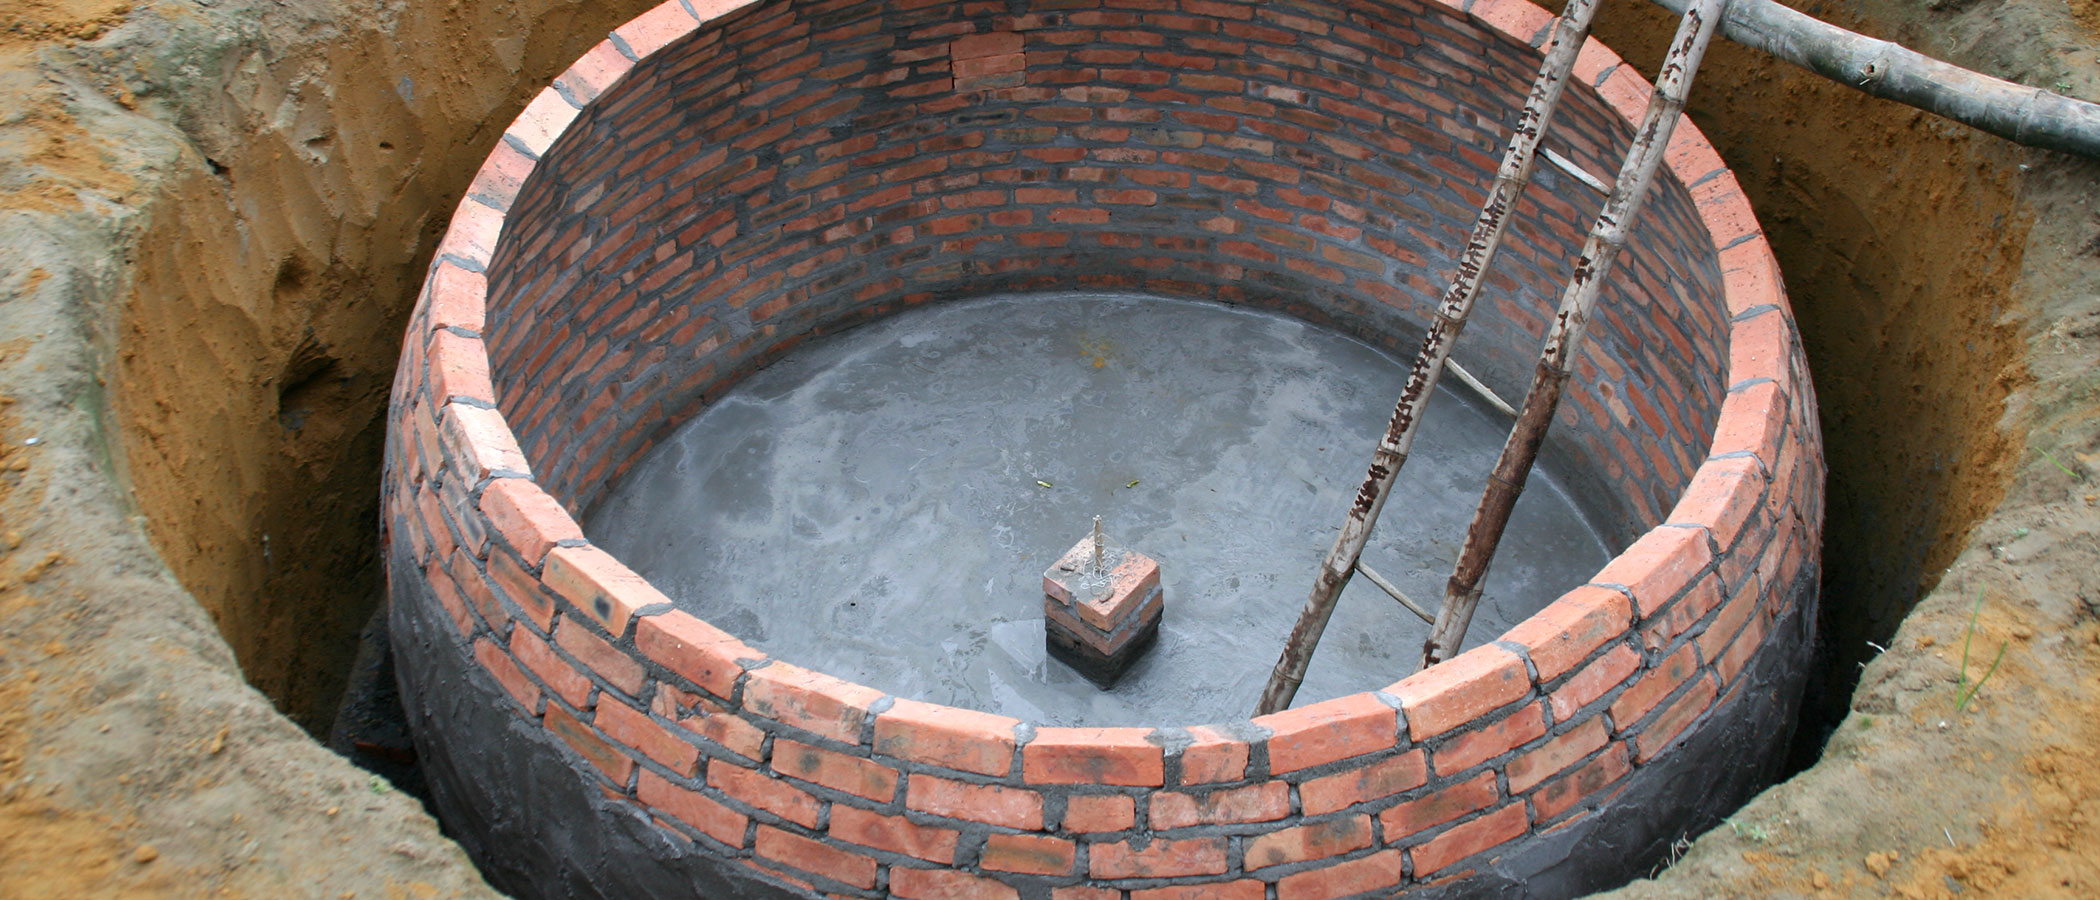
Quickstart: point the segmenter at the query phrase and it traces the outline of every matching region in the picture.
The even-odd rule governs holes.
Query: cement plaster
[[[1405,373],[1404,363],[1354,339],[1278,314],[1180,300],[1057,294],[998,297],[915,310],[806,346],[750,377],[651,451],[585,518],[585,532],[687,608],[777,657],[902,696],[1002,713],[1045,725],[1156,725],[1224,720],[1248,714],[1356,487]],[[1365,560],[1426,606],[1435,604],[1509,420],[1469,395],[1440,389]],[[1099,516],[1114,539],[1160,560],[1167,608],[1157,644],[1105,693],[1044,652],[1040,576]],[[1488,641],[1598,570],[1612,553],[1547,457],[1533,477],[1496,562],[1467,645]],[[1427,627],[1361,578],[1344,595],[1297,700],[1301,704],[1385,685],[1411,671]]]

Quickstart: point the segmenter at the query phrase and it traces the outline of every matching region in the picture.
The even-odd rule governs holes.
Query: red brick
[[[484,491],[479,504],[480,511],[529,566],[538,566],[558,541],[583,539],[581,529],[555,499],[529,479],[506,478],[493,480]]]
[[[646,606],[670,603],[669,599],[605,551],[591,546],[557,547],[548,552],[542,574],[543,582],[582,613],[596,621],[610,634],[622,636],[635,610]]]
[[[1689,590],[1642,623],[1641,634],[1642,645],[1649,650],[1660,650],[1670,645],[1676,637],[1692,627],[1719,603],[1723,595],[1720,578],[1712,573],[1699,577]]]
[[[1452,738],[1434,752],[1432,760],[1436,773],[1442,777],[1463,770],[1495,757],[1544,735],[1545,731],[1543,705],[1533,703],[1493,723]]]
[[[555,643],[575,658],[586,668],[630,696],[639,696],[647,675],[641,665],[625,652],[613,646],[573,619],[563,618],[556,627]]]
[[[700,736],[731,752],[755,761],[760,757],[765,733],[715,701],[660,684],[651,708],[654,713],[674,722],[687,731]]]
[[[777,738],[773,750],[772,765],[775,770],[793,777],[879,802],[888,802],[894,795],[899,773],[895,770],[869,760],[846,755],[784,738]]]
[[[1483,714],[1516,701],[1529,692],[1532,683],[1522,660],[1508,651],[1491,645],[1483,645],[1419,672],[1387,688],[1388,692],[1400,696],[1410,734],[1415,740],[1423,740],[1463,726]]]
[[[647,770],[643,770],[638,778],[637,797],[641,802],[662,812],[731,847],[742,849],[748,821],[747,817],[700,793],[675,785]]]
[[[643,617],[638,621],[635,637],[636,647],[647,657],[717,697],[729,698],[744,668],[738,661],[762,658],[762,653],[682,610],[672,610],[662,614]]]
[[[1070,875],[1075,867],[1076,845],[1068,840],[1042,835],[993,833],[987,837],[980,863],[983,869],[1041,875]]]
[[[447,255],[475,262],[485,267],[488,263],[503,223],[503,214],[469,196],[463,197],[455,209],[437,254],[441,258]]]
[[[1598,584],[1623,586],[1629,590],[1637,616],[1646,617],[1695,580],[1713,559],[1706,533],[1698,529],[1663,526],[1651,530],[1609,563],[1593,580]]]
[[[1107,204],[1126,205],[1157,205],[1159,198],[1157,192],[1146,189],[1122,189],[1098,188],[1092,193],[1096,202]]]
[[[537,686],[519,670],[512,658],[490,640],[484,638],[474,641],[474,654],[478,663],[496,679],[506,692],[530,713],[536,713],[539,707],[540,692]]]
[[[542,90],[528,103],[505,133],[523,145],[535,156],[543,156],[557,137],[564,131],[580,112],[550,86]]]
[[[1074,728],[1046,727],[1038,730],[1034,739],[1022,748],[1023,775],[1028,782],[1036,784],[1092,784],[1158,786],[1163,784],[1164,760],[1162,748],[1150,741],[1151,728]]]
[[[1027,61],[1024,55],[1018,53],[955,60],[952,67],[953,73],[958,80],[979,76],[1021,72],[1027,68]]]
[[[544,720],[548,729],[586,759],[602,771],[618,785],[625,786],[637,765],[633,760],[613,747],[591,729],[556,705],[549,704],[545,712]]]
[[[512,655],[529,670],[548,688],[573,708],[583,709],[594,683],[553,652],[552,647],[527,628],[517,627],[512,630],[508,644]]]
[[[529,477],[530,468],[501,413],[460,403],[448,403],[444,405],[439,437],[452,470],[472,483],[501,473]]]
[[[1108,210],[1073,208],[1059,208],[1049,212],[1048,221],[1058,224],[1104,224],[1110,219]]]
[[[683,7],[679,0],[667,0],[661,4],[620,26],[614,32],[633,52],[638,58],[646,58],[664,46],[696,29],[698,23]]]
[[[1179,840],[1153,838],[1141,848],[1133,841],[1090,845],[1089,876],[1096,879],[1139,878],[1170,878],[1197,875],[1217,875],[1227,871],[1226,838],[1221,836]]]
[[[1105,888],[1084,884],[1053,888],[1051,895],[1053,900],[1121,900],[1122,892],[1111,888]]]
[[[1196,793],[1157,793],[1152,796],[1149,823],[1154,830],[1196,826],[1272,821],[1286,817],[1290,810],[1289,785],[1279,780],[1244,787]]]
[[[479,338],[464,337],[450,331],[437,331],[430,336],[428,381],[435,401],[443,403],[462,398],[493,404],[495,393],[490,377],[487,349]]]
[[[1740,315],[1759,306],[1770,305],[1789,312],[1790,306],[1785,293],[1782,275],[1768,242],[1760,237],[1722,251],[1719,258],[1723,271],[1726,311],[1731,316]]]
[[[1300,785],[1299,792],[1304,815],[1319,815],[1340,810],[1357,803],[1376,800],[1426,784],[1427,770],[1424,751],[1417,749],[1369,765],[1310,780]]]
[[[1134,827],[1136,822],[1135,801],[1130,795],[1110,794],[1104,795],[1082,794],[1069,797],[1065,814],[1062,821],[1062,830],[1074,833],[1097,833],[1123,831]],[[1159,827],[1155,817],[1154,828]]]
[[[1711,705],[1718,691],[1711,679],[1702,677],[1693,686],[1667,708],[1634,739],[1636,762],[1645,763],[1652,759],[1665,748]]]
[[[1130,892],[1131,900],[1263,900],[1266,892],[1265,883],[1257,880],[1243,879],[1229,882],[1179,885],[1134,890]]]
[[[1370,846],[1372,842],[1371,816],[1357,815],[1281,829],[1246,839],[1243,867],[1250,872],[1257,869],[1338,855]]]
[[[1493,804],[1500,797],[1495,771],[1485,771],[1464,782],[1446,786],[1429,795],[1394,806],[1379,815],[1386,839],[1391,842],[1423,831]]]
[[[1593,717],[1575,728],[1553,739],[1542,746],[1511,760],[1505,769],[1511,794],[1518,794],[1557,774],[1604,746],[1609,739],[1602,717]]]
[[[1658,703],[1696,673],[1698,664],[1693,645],[1688,644],[1654,668],[1646,672],[1610,705],[1613,723],[1622,732],[1631,727]]]
[[[1703,659],[1714,660],[1719,658],[1756,608],[1762,596],[1759,585],[1753,582],[1738,588],[1733,596],[1697,640]],[[1781,541],[1774,541],[1767,555],[1776,555]]]
[[[494,584],[525,613],[543,633],[553,627],[555,609],[539,580],[524,570],[519,562],[507,551],[493,550],[488,557],[487,572]]]
[[[1256,718],[1255,723],[1273,732],[1268,741],[1271,773],[1282,774],[1392,747],[1397,743],[1398,720],[1396,711],[1368,693],[1360,693]]]
[[[556,79],[557,83],[565,84],[585,102],[590,103],[632,69],[634,63],[621,54],[609,39],[595,45],[585,53],[566,71]]]
[[[1732,323],[1729,341],[1729,364],[1727,378],[1731,385],[1758,378],[1768,378],[1778,383],[1783,390],[1793,390],[1789,367],[1789,353],[1793,343],[1783,310],[1775,309]]]
[[[877,849],[946,864],[953,862],[958,839],[958,831],[916,824],[902,817],[889,816],[840,804],[833,804],[828,831],[833,838]]]
[[[1518,803],[1507,806],[1455,827],[1411,850],[1417,877],[1433,873],[1463,859],[1488,851],[1526,833],[1530,824],[1524,804]]]
[[[743,707],[753,714],[849,744],[859,744],[863,721],[872,705],[883,696],[880,691],[778,661],[770,665],[752,670],[745,681]]]
[[[1182,784],[1193,785],[1237,781],[1245,778],[1249,757],[1249,745],[1245,742],[1211,726],[1200,726],[1188,729],[1193,741],[1182,751]]]
[[[871,889],[876,881],[878,864],[872,859],[769,826],[759,826],[753,848],[757,855],[805,872],[817,875],[861,889]]]
[[[1733,391],[1724,399],[1714,438],[1709,453],[1714,456],[1740,452],[1752,454],[1769,470],[1776,470],[1780,444],[1787,413],[1786,398],[1777,383],[1762,382]]]
[[[1601,646],[1625,633],[1632,623],[1630,600],[1618,591],[1587,584],[1570,591],[1503,635],[1502,639],[1524,645],[1542,683],[1548,682],[1572,668]]]
[[[645,713],[621,703],[608,701],[598,704],[594,723],[611,739],[641,752],[677,774],[690,777],[697,769],[698,749],[677,737]]]
[[[1284,877],[1277,884],[1277,900],[1325,900],[1396,887],[1404,880],[1402,853],[1397,850],[1384,850],[1358,859],[1350,860]]]
[[[1760,228],[1754,212],[1738,181],[1730,171],[1723,169],[1716,174],[1710,173],[1703,182],[1688,189],[1697,206],[1699,217],[1704,221],[1716,247],[1726,246],[1746,236],[1758,234]],[[1608,81],[1605,88],[1612,87]]]
[[[760,771],[746,768],[719,759],[711,761],[707,768],[707,783],[745,804],[813,829],[820,818],[820,802],[806,793]]]
[[[1550,820],[1614,783],[1630,771],[1625,744],[1615,743],[1607,747],[1603,754],[1574,773],[1555,780],[1531,795],[1536,820],[1542,822]]]
[[[1015,32],[995,32],[982,34],[974,34],[956,38],[950,43],[949,54],[952,59],[958,60],[1010,54],[1021,52],[1024,40],[1022,34]]]
[[[440,261],[434,267],[428,279],[429,297],[426,304],[431,329],[455,328],[476,333],[482,332],[485,326],[486,282],[484,274],[469,271],[449,262]]]
[[[1603,696],[1622,683],[1641,665],[1640,654],[1621,644],[1613,648],[1597,660],[1570,677],[1551,694],[1549,701],[1557,721],[1565,721],[1574,715],[1583,707]]]
[[[910,700],[900,699],[875,719],[874,746],[876,752],[908,760],[991,776],[1004,776],[1010,771],[1015,743],[1012,730],[1020,724],[1018,719]]]
[[[1739,458],[1711,459],[1702,464],[1676,506],[1665,519],[1671,523],[1704,525],[1711,533],[1716,545],[1725,549],[1733,547],[1736,538],[1752,520],[1761,503],[1766,482],[1758,460]]]
[[[910,809],[948,817],[1025,830],[1037,830],[1043,827],[1043,802],[1040,794],[1025,789],[994,785],[981,785],[921,774],[909,776],[906,804]]]
[[[890,871],[890,890],[893,895],[911,900],[1018,900],[1018,892],[1012,887],[992,879],[948,869],[919,869],[893,866]]]

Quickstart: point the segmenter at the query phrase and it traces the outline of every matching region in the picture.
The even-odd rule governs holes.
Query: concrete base
[[[584,518],[584,532],[688,610],[771,655],[903,697],[1015,716],[1039,725],[1140,726],[1244,717],[1261,691],[1407,374],[1401,361],[1351,338],[1277,313],[1162,298],[1055,293],[1001,296],[922,307],[806,344],[740,383],[641,457]],[[1438,596],[1510,420],[1469,395],[1442,388],[1364,559],[1413,596]],[[1174,608],[1151,647],[1105,692],[1065,665],[1044,660],[1043,572],[1098,514],[1121,542],[1155,559]],[[1535,471],[1492,572],[1467,646],[1489,641],[1602,568],[1611,553],[1588,499],[1566,489],[1573,461],[1550,453]],[[1428,627],[1361,578],[1343,595],[1298,697],[1303,704],[1384,685],[1412,668]]]

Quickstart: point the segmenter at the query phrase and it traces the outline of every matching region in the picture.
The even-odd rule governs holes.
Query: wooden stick
[[[2100,105],[1985,75],[1928,57],[1894,43],[1848,31],[1769,0],[1733,0],[1719,27],[1720,35],[1871,95],[1898,102],[1940,115],[2021,144],[2100,158]],[[1680,14],[1690,5],[1690,0],[1654,0],[1657,4]]]
[[[1612,189],[1579,256],[1543,346],[1529,391],[1486,487],[1449,581],[1443,607],[1422,652],[1424,668],[1448,658],[1458,651],[1481,596],[1481,584],[1550,425],[1605,280],[1624,245],[1649,188],[1664,159],[1669,138],[1680,116],[1686,95],[1727,0],[1699,0],[1684,15],[1658,77],[1642,123]]]
[[[1312,654],[1376,522],[1394,479],[1410,453],[1420,418],[1467,317],[1507,225],[1507,217],[1529,180],[1535,152],[1560,98],[1596,10],[1596,0],[1571,0],[1551,35],[1539,73],[1511,137],[1496,180],[1478,216],[1451,283],[1429,327],[1389,424],[1335,543],[1323,563],[1314,586],[1260,697],[1257,716],[1287,709],[1303,679]]]
[[[1495,408],[1503,413],[1512,417],[1516,416],[1517,410],[1485,384],[1455,361],[1447,361],[1447,367],[1455,377]]]
[[[1435,616],[1408,597],[1398,587],[1361,560],[1358,560],[1356,571],[1385,592],[1393,599],[1427,623],[1433,623]]]

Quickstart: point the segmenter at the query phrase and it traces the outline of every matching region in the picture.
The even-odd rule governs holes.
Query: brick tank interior
[[[1780,771],[1810,647],[1821,524],[1821,446],[1809,379],[1771,254],[1736,182],[1695,128],[1671,139],[1668,168],[1614,271],[1506,572],[1469,652],[1411,676],[1405,612],[1359,591],[1301,705],[1265,716],[1247,712],[1312,567],[1402,371],[1376,351],[1418,345],[1493,171],[1553,18],[1521,3],[1468,14],[1415,2],[1284,11],[1191,0],[1170,11],[772,2],[701,17],[674,1],[620,28],[525,107],[452,216],[394,383],[384,511],[393,645],[405,703],[436,806],[496,883],[525,895],[702,888],[724,894],[1069,897],[1214,889],[1320,899],[1370,892],[1579,894],[1653,866],[1685,823],[1716,819]],[[1616,168],[1648,99],[1647,83],[1595,44],[1582,53],[1551,150],[1567,162],[1524,197],[1463,353],[1492,391],[1520,395],[1564,275],[1605,198],[1582,175]],[[1038,574],[1075,537],[1038,524],[1059,485],[1157,550],[1169,594],[1157,650],[1109,694],[1043,661]],[[1454,541],[1507,423],[1467,432],[1452,411],[1417,475],[1434,508],[1388,530],[1377,561],[1409,573],[1440,565],[1430,534]],[[1024,466],[939,468],[896,442],[926,431],[928,444],[1025,456]],[[1293,468],[1320,469],[1302,515],[1261,494]],[[1254,545],[1293,561],[1224,587]],[[1272,417],[1296,424],[1265,444],[1234,433]],[[1246,468],[1199,482],[1197,460],[1238,456]],[[1295,354],[1341,369],[1289,375]],[[1105,428],[1079,425],[1078,407],[1101,407]],[[722,489],[680,498],[687,477]],[[1117,433],[1117,419],[1166,443]],[[740,452],[754,469],[713,466]]]

